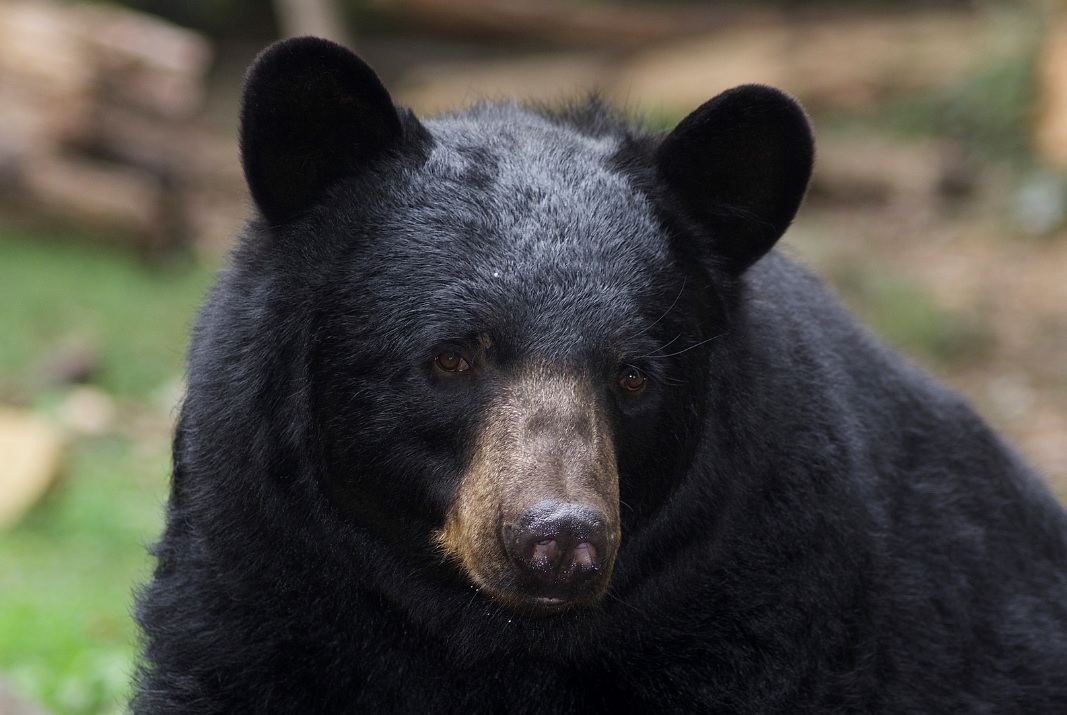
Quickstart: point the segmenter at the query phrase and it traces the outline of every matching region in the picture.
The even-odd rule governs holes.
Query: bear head
[[[752,84],[724,92],[697,109],[664,137],[633,129],[596,103],[553,111],[497,103],[422,122],[394,104],[376,75],[352,52],[322,39],[300,38],[276,44],[259,56],[247,78],[240,128],[242,163],[257,211],[237,256],[272,310],[270,344],[302,369],[287,390],[301,394],[308,427],[291,469],[307,468],[325,505],[403,563],[439,562],[454,577],[520,613],[547,614],[593,605],[604,597],[630,534],[640,532],[688,469],[705,420],[710,349],[726,334],[745,270],[768,251],[787,228],[800,204],[812,168],[813,144],[806,116],[794,101],[777,90]]]

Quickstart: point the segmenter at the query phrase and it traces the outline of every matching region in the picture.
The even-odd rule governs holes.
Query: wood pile
[[[216,178],[227,185],[240,180],[232,166],[218,164],[218,149],[232,155],[232,143],[198,130],[195,120],[204,100],[204,78],[212,59],[212,48],[202,36],[147,15],[103,4],[70,4],[54,0],[0,0],[0,169],[0,196],[4,209],[73,225],[93,233],[126,237],[152,253],[187,243],[197,233],[196,192]]]

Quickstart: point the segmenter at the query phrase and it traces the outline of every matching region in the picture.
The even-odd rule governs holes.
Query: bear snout
[[[539,597],[551,601],[567,601],[586,594],[594,584],[595,577],[604,563],[610,563],[613,557],[614,545],[612,535],[607,526],[608,520],[604,514],[590,506],[554,500],[544,500],[530,507],[517,521],[502,525],[502,537],[506,552],[515,568],[529,578],[532,592],[544,594]]]
[[[445,523],[434,539],[444,555],[460,567],[473,584],[498,601],[520,612],[551,612],[596,604],[606,593],[621,539],[617,471],[611,426],[588,380],[541,367],[524,371],[509,380],[485,410],[477,444],[459,484]]]

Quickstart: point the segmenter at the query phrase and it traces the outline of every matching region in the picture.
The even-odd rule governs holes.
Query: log
[[[16,83],[32,87],[35,92],[50,97],[65,97],[90,94],[96,78],[95,71],[78,39],[78,29],[70,20],[67,7],[47,0],[9,0],[0,3],[0,77],[5,83]]]
[[[71,11],[72,20],[80,29],[80,40],[97,68],[99,89],[120,101],[164,117],[183,118],[192,115],[202,106],[203,98],[202,78],[212,60],[211,46],[202,36],[151,16],[121,8],[89,4],[76,6]]]
[[[122,165],[105,163],[72,156],[38,156],[21,167],[18,179],[33,208],[50,217],[98,232],[118,231],[125,234],[133,233],[145,240],[159,228],[164,198],[160,181],[150,172]]]
[[[0,463],[0,529],[13,527],[59,478],[63,453],[63,440],[59,432],[45,419],[32,413],[6,408],[0,408],[0,454],[4,455]]]

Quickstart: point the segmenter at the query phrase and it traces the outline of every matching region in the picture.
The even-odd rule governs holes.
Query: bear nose
[[[532,506],[516,521],[503,527],[504,546],[513,563],[537,582],[554,587],[564,597],[572,594],[567,592],[589,580],[598,572],[602,564],[610,563],[612,545],[608,535],[607,520],[600,511],[584,505],[547,499]]]

